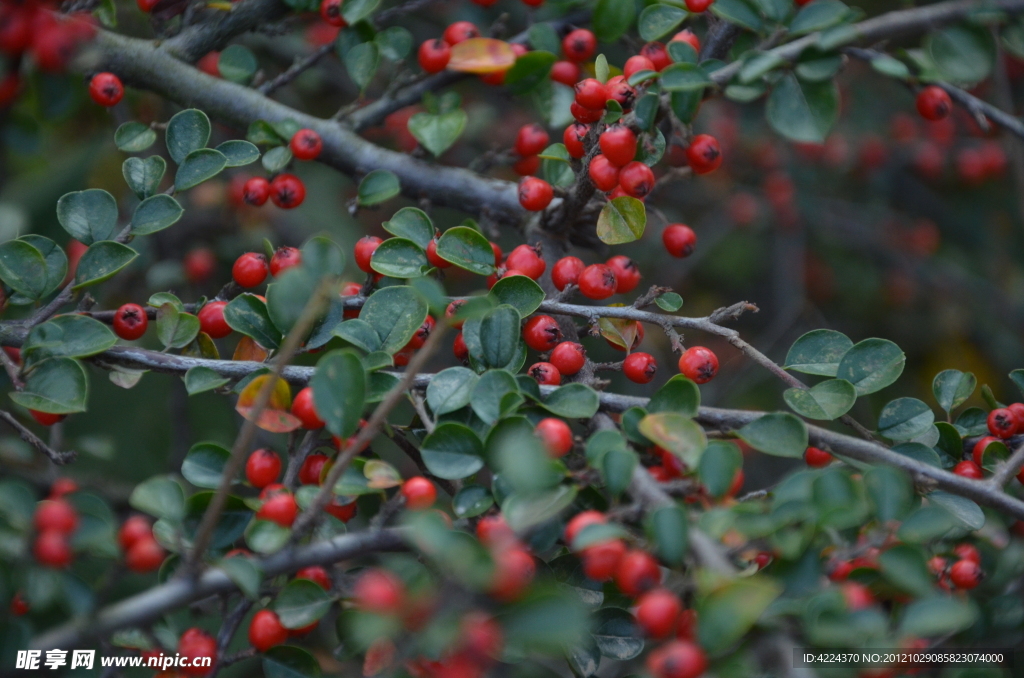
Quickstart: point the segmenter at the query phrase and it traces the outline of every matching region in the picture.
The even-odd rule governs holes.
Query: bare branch
[[[15,430],[23,440],[34,447],[49,458],[54,464],[63,465],[70,463],[78,456],[74,450],[60,451],[55,450],[26,427],[11,414],[5,410],[0,410],[0,418]]]

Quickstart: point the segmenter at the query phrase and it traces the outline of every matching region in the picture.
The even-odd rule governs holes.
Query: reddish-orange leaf
[[[249,336],[243,336],[237,345],[232,359],[236,361],[248,361],[263,362],[268,357],[269,353]]]
[[[277,378],[273,387],[273,391],[267,406],[270,409],[290,410],[292,399],[290,385],[282,379]],[[269,374],[263,374],[252,379],[239,394],[238,405],[242,407],[250,407],[254,404],[261,389],[273,376]]]
[[[516,62],[516,55],[509,43],[497,39],[480,37],[468,39],[453,46],[451,50],[451,57],[447,66],[449,70],[478,74],[486,74],[508,70]]]

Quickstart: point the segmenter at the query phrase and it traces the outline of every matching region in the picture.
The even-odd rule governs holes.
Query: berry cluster
[[[971,479],[980,480],[984,478],[985,453],[991,444],[998,443],[1008,444],[1008,439],[1024,431],[1024,403],[1017,402],[1005,407],[1001,407],[991,410],[987,417],[986,423],[990,435],[981,437],[973,446],[970,457],[956,464],[953,470],[955,474]],[[1024,469],[1018,474],[1019,481],[1024,482]]]

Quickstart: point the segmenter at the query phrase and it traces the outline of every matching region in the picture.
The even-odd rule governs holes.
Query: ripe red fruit
[[[383,242],[381,238],[374,236],[364,236],[354,245],[354,256],[357,266],[363,271],[368,273],[372,272],[371,263],[372,256],[378,246]]]
[[[614,539],[587,547],[581,553],[584,574],[589,578],[595,581],[608,581],[614,576],[627,551],[625,543],[620,539]]]
[[[304,200],[306,193],[305,184],[296,176],[285,172],[275,177],[270,184],[270,198],[275,205],[283,209],[292,209],[301,205]]]
[[[934,85],[923,88],[918,94],[916,100],[916,106],[918,111],[922,117],[928,120],[935,121],[946,118],[952,110],[952,102],[947,92],[940,87]]]
[[[820,468],[829,465],[833,459],[832,455],[825,451],[812,446],[806,449],[804,455],[805,464],[813,468]]]
[[[983,472],[981,467],[977,464],[969,460],[959,462],[954,468],[952,473],[967,478],[979,480],[983,478]]]
[[[346,504],[339,504],[336,496],[324,510],[333,517],[341,521],[346,523],[354,517],[357,513],[358,507],[356,502],[352,501]]]
[[[538,315],[530,318],[525,325],[522,332],[524,340],[529,347],[539,352],[544,352],[552,349],[562,340],[562,334],[558,324],[551,316],[543,315]]]
[[[217,642],[213,637],[198,628],[190,628],[183,633],[179,640],[178,647],[178,654],[185,658],[182,662],[181,671],[187,674],[195,676],[204,676],[210,673],[217,657]],[[209,664],[201,658],[209,658]]]
[[[707,661],[703,650],[695,643],[685,640],[675,640],[659,647],[650,654],[646,662],[647,670],[656,678],[697,678],[703,674],[707,666]],[[699,0],[687,0],[688,6]]]
[[[716,355],[709,349],[699,346],[688,348],[679,359],[679,370],[686,377],[699,384],[707,383],[717,374],[719,363]]]
[[[79,489],[77,483],[72,479],[64,477],[59,477],[51,484],[49,499],[57,499],[71,493],[75,492]]]
[[[428,244],[426,251],[427,259],[431,266],[441,269],[450,267],[452,264],[446,260],[440,257],[437,253],[437,239],[433,238]]]
[[[979,564],[971,560],[959,560],[950,567],[949,572],[950,581],[957,587],[963,589],[972,589],[976,587],[980,584],[982,577],[982,571]]]
[[[622,75],[613,77],[605,84],[608,100],[614,100],[619,103],[623,110],[627,112],[631,110],[636,99],[636,90],[631,86]]]
[[[600,111],[604,109],[608,98],[606,89],[604,84],[594,78],[587,78],[575,84],[575,101],[579,106],[596,111]]]
[[[626,194],[635,198],[644,198],[653,190],[655,182],[653,171],[643,162],[633,161],[622,168],[619,174],[619,184]]]
[[[236,284],[244,288],[251,288],[260,285],[266,278],[269,268],[265,255],[259,253],[249,252],[238,257],[232,267],[232,277]]]
[[[469,357],[469,353],[467,345],[466,346],[462,332],[459,332],[455,337],[453,341],[453,353],[456,358],[462,362],[466,362]]]
[[[226,337],[233,331],[224,318],[224,310],[228,302],[224,301],[214,301],[208,303],[202,307],[198,314],[200,325],[200,329],[214,339]]]
[[[657,370],[657,363],[653,356],[647,353],[641,352],[632,353],[626,357],[623,363],[623,371],[626,377],[634,382],[643,384],[648,383],[652,380]]]
[[[537,155],[546,148],[549,142],[549,135],[539,124],[533,123],[522,126],[518,131],[514,145],[514,149],[517,154],[524,157]]]
[[[1017,420],[1013,412],[1007,408],[999,408],[991,411],[987,418],[987,425],[990,433],[994,436],[1004,439],[1009,438],[1017,432]]]
[[[319,11],[322,18],[327,24],[337,27],[344,27],[348,25],[342,14],[342,10],[343,0],[322,0]]]
[[[546,264],[541,255],[541,251],[539,245],[530,245],[524,244],[518,246],[510,252],[505,262],[506,269],[520,271],[522,274],[535,280],[541,276],[546,268]]]
[[[640,56],[647,58],[652,64],[655,70],[659,72],[673,63],[665,45],[660,42],[654,41],[645,44],[640,51]]]
[[[139,540],[148,537],[152,536],[152,531],[149,521],[144,517],[140,515],[133,515],[124,522],[118,532],[118,542],[122,549],[126,551]]]
[[[319,485],[324,466],[328,463],[329,459],[325,454],[319,453],[315,453],[307,456],[300,468],[298,476],[301,484],[308,485]]]
[[[540,385],[553,385],[558,386],[561,382],[561,374],[553,364],[546,362],[539,362],[532,365],[528,370],[528,374],[537,381]]]
[[[569,452],[573,446],[573,437],[571,429],[565,421],[552,417],[548,417],[539,421],[535,428],[535,434],[542,440],[549,455],[554,458],[560,458]]]
[[[420,45],[417,56],[420,67],[427,73],[437,73],[445,69],[451,57],[451,46],[443,40],[439,39],[431,39],[425,41]]]
[[[684,0],[688,10],[695,13],[705,12],[714,2],[714,0]]]
[[[187,253],[183,260],[183,266],[185,274],[189,281],[196,283],[200,282],[208,278],[213,272],[216,266],[216,258],[213,252],[209,248],[201,247],[192,250]]]
[[[65,419],[67,415],[63,414],[57,414],[47,413],[31,409],[29,409],[29,413],[37,423],[43,426],[51,426]]]
[[[107,107],[112,107],[121,101],[124,95],[124,87],[119,77],[112,73],[106,72],[95,74],[89,83],[89,95],[96,104]]]
[[[326,423],[320,419],[316,410],[311,387],[305,387],[298,392],[293,400],[291,408],[291,413],[301,420],[303,428],[313,430],[323,428]]]
[[[570,156],[577,159],[582,158],[585,154],[585,150],[583,142],[589,129],[588,125],[577,122],[568,126],[563,134],[563,142]]]
[[[607,523],[607,517],[602,513],[595,510],[587,510],[579,513],[568,522],[564,531],[564,541],[571,547],[573,542],[583,529],[591,525]]]
[[[52,531],[61,534],[67,535],[73,533],[78,525],[78,519],[77,510],[65,499],[54,499],[41,501],[37,506],[33,518],[33,525],[40,532]]]
[[[416,331],[413,336],[403,349],[403,351],[414,351],[422,348],[430,334],[436,325],[436,322],[433,317],[428,315],[422,324]]]
[[[974,562],[979,565],[981,564],[981,555],[977,548],[973,545],[968,543],[962,543],[953,548],[953,553],[961,560],[966,560]]]
[[[128,548],[125,559],[126,566],[130,570],[137,573],[145,573],[159,569],[164,560],[166,553],[151,535],[140,538]]]
[[[443,33],[443,39],[450,45],[455,45],[465,40],[472,38],[480,37],[480,31],[474,24],[468,21],[458,21],[449,25]]]
[[[712,135],[702,134],[694,137],[686,151],[687,158],[690,166],[695,174],[705,174],[713,171],[721,165],[723,159],[718,141]]]
[[[119,307],[114,315],[113,328],[119,338],[131,341],[144,336],[148,326],[148,318],[145,309],[136,304],[130,303]]]
[[[504,255],[502,250],[500,246],[493,242],[490,242],[491,247],[495,258],[494,265],[498,267],[501,263]]]
[[[323,143],[319,134],[313,130],[309,129],[301,129],[294,134],[290,141],[290,148],[294,157],[300,160],[308,161],[316,159],[320,154],[323,147]]]
[[[541,160],[537,155],[521,158],[512,165],[512,168],[515,173],[520,176],[529,176],[535,174],[540,167],[541,163]]]
[[[483,544],[491,548],[499,548],[514,544],[517,540],[516,536],[500,513],[482,517],[475,528],[477,539]]]
[[[634,55],[625,62],[623,69],[623,73],[627,79],[636,73],[647,70],[653,71],[656,70],[654,63],[648,57],[641,55]]]
[[[34,543],[33,552],[35,559],[42,565],[53,568],[64,568],[71,563],[73,556],[69,543],[65,534],[54,530],[49,530],[38,535]]]
[[[495,555],[495,571],[489,592],[496,599],[508,602],[519,598],[529,585],[536,573],[536,565],[531,555],[526,551],[520,548],[511,548],[502,551]]]
[[[552,281],[556,288],[560,291],[564,290],[569,284],[577,284],[580,276],[585,268],[584,263],[578,257],[568,256],[559,260],[554,266],[552,270]]]
[[[570,106],[570,112],[575,120],[579,123],[584,124],[589,124],[594,123],[601,119],[603,115],[603,109],[592,109],[585,107],[574,101]]]
[[[419,476],[415,476],[405,481],[402,485],[400,491],[406,501],[406,507],[410,510],[417,511],[427,509],[433,506],[437,497],[437,491],[433,483],[425,477]]]
[[[312,581],[325,590],[330,590],[332,585],[331,580],[327,572],[323,567],[317,566],[310,566],[297,571],[295,577],[298,579],[307,579]]]
[[[362,573],[357,580],[354,587],[354,600],[359,609],[379,614],[391,614],[399,611],[403,605],[405,597],[404,585],[391,573],[381,569],[373,568]]]
[[[672,634],[675,623],[682,611],[682,603],[676,595],[666,589],[660,588],[647,592],[639,599],[636,614],[637,622],[647,635],[654,638],[664,638]]]
[[[564,53],[567,59],[577,63],[589,60],[593,55],[596,50],[597,44],[596,36],[589,30],[580,28],[572,31],[563,38],[562,47]]]
[[[607,157],[602,154],[598,154],[593,157],[590,162],[588,168],[588,174],[593,183],[599,190],[607,192],[618,186],[620,171],[618,167],[609,161]]]
[[[697,238],[693,230],[689,227],[683,224],[669,224],[662,233],[662,237],[665,248],[672,256],[680,258],[687,257],[694,251],[697,242]]]
[[[700,53],[701,45],[699,38],[689,29],[684,29],[674,35],[670,42],[685,42],[693,48],[695,52]]]
[[[581,343],[566,341],[558,344],[552,351],[549,358],[550,363],[554,365],[560,374],[570,376],[579,372],[585,364],[586,358],[586,352]]]
[[[549,183],[541,179],[534,177],[525,177],[520,181],[518,189],[518,198],[521,205],[526,209],[530,211],[539,211],[545,209],[551,201],[553,197],[553,188]]]
[[[28,603],[24,599],[20,591],[15,593],[10,604],[10,611],[13,616],[22,616],[28,613],[31,609]]]
[[[261,489],[266,487],[277,480],[281,471],[281,461],[277,454],[267,449],[259,449],[250,454],[247,460],[245,470],[246,479],[256,488]]]
[[[555,82],[571,87],[579,80],[580,70],[579,66],[574,62],[565,60],[561,60],[554,63],[551,68],[550,79]]]
[[[293,524],[298,512],[298,507],[295,498],[291,493],[285,491],[274,495],[267,499],[256,514],[256,519],[271,521],[283,527],[289,527]]]
[[[977,466],[982,466],[983,455],[985,450],[989,444],[1000,441],[999,438],[992,436],[985,436],[978,440],[975,444],[972,450],[972,459]]]
[[[266,203],[270,196],[270,182],[266,179],[262,177],[252,177],[245,182],[243,189],[243,200],[247,203],[254,206],[261,206]]]
[[[617,281],[614,270],[606,264],[592,264],[584,269],[580,274],[578,283],[581,293],[588,298],[596,300],[606,299],[616,293]]]
[[[613,271],[616,277],[616,293],[627,293],[636,288],[642,277],[639,271],[639,268],[634,261],[623,255],[617,255],[610,258],[606,263]]]
[[[251,620],[248,631],[249,643],[260,652],[264,652],[272,647],[282,644],[287,641],[289,632],[281,623],[277,614],[271,610],[264,609],[257,612]]]
[[[661,581],[661,571],[655,559],[645,551],[633,550],[627,553],[619,563],[615,573],[615,582],[619,589],[628,596],[635,597],[659,585]]]

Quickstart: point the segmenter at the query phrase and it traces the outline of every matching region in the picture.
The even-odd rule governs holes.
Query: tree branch
[[[15,417],[5,410],[0,410],[0,418],[15,430],[24,441],[34,447],[49,458],[54,464],[63,465],[70,463],[76,459],[77,454],[74,450],[61,451],[55,450],[26,427]]]

